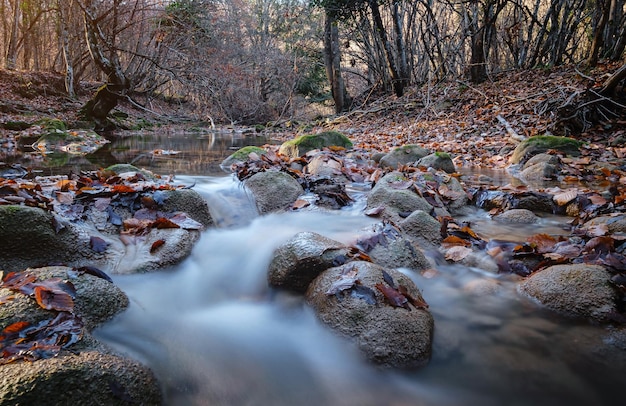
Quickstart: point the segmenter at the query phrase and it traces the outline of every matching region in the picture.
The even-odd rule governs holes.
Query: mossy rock
[[[38,120],[35,124],[40,126],[44,129],[48,131],[54,132],[55,130],[63,132],[67,131],[67,127],[66,123],[59,119],[52,118],[50,119],[47,118],[45,119]]]
[[[260,147],[254,146],[245,146],[232,154],[222,161],[220,167],[225,170],[229,171],[231,166],[236,163],[246,161],[251,153],[254,153],[260,156],[266,154],[267,152],[266,150]]]
[[[159,176],[147,170],[139,168],[133,165],[129,164],[115,164],[105,168],[105,171],[109,171],[114,173],[118,175],[124,173],[134,172],[142,174],[146,179],[157,180]]]
[[[334,131],[329,131],[316,134],[306,135],[287,141],[282,144],[278,152],[292,158],[296,158],[304,155],[310,151],[317,149],[321,149],[325,147],[335,146],[342,147],[347,149],[353,146],[352,142],[342,133]]]
[[[510,159],[510,164],[522,164],[535,155],[551,150],[559,151],[571,156],[577,156],[581,154],[579,148],[584,144],[581,141],[567,137],[544,135],[529,138],[518,145],[514,151]]]

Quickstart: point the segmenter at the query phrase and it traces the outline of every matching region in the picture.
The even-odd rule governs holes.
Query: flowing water
[[[274,249],[299,231],[313,231],[350,245],[375,221],[363,215],[364,191],[357,185],[349,190],[357,203],[336,213],[313,210],[259,216],[236,181],[218,168],[221,160],[239,146],[268,142],[260,138],[162,134],[130,137],[119,141],[89,157],[74,158],[49,172],[63,173],[75,166],[103,167],[113,163],[132,163],[165,174],[175,173],[179,182],[190,184],[210,202],[218,227],[204,231],[191,256],[173,268],[147,274],[113,276],[114,281],[132,300],[129,309],[96,331],[95,336],[114,348],[147,364],[160,380],[167,405],[360,405],[618,405],[626,383],[626,346],[623,339],[609,327],[571,320],[550,313],[516,293],[516,277],[455,265],[432,258],[434,270],[422,274],[403,268],[422,291],[436,322],[431,363],[421,369],[405,371],[384,370],[367,363],[347,340],[338,337],[316,319],[301,297],[268,288],[265,275]],[[477,210],[466,217],[483,237],[523,241],[527,235],[538,233],[564,234],[564,219],[545,215],[537,226],[508,228],[492,222],[484,212]],[[490,174],[498,182],[507,182],[506,174]]]
[[[357,236],[374,223],[361,212],[363,197],[357,188],[351,191],[358,201],[355,206],[335,213],[316,210],[256,216],[254,208],[242,197],[243,191],[231,177],[182,177],[178,180],[187,183],[196,182],[195,189],[218,207],[220,227],[205,231],[190,257],[177,267],[157,273],[114,277],[114,281],[131,297],[130,309],[97,331],[96,336],[113,347],[146,363],[161,381],[167,405],[561,405],[610,405],[626,379],[624,371],[626,349],[612,346],[613,332],[608,328],[559,318],[518,295],[514,276],[489,273],[476,268],[437,264],[436,271],[423,274],[404,269],[422,291],[435,320],[433,355],[429,365],[417,371],[384,371],[363,361],[353,346],[320,324],[300,297],[267,288],[266,273],[273,249],[300,231],[314,231],[347,244],[353,244]],[[533,233],[562,231],[563,218],[544,218],[538,227],[510,230],[521,239]],[[479,209],[471,216],[484,236],[494,239],[502,226],[491,224]]]

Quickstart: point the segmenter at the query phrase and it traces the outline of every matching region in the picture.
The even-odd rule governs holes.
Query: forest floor
[[[591,162],[609,162],[623,165],[626,154],[626,115],[609,122],[597,124],[579,134],[572,134],[559,119],[556,109],[589,89],[598,88],[618,66],[614,65],[599,65],[595,70],[582,72],[573,66],[502,73],[479,86],[458,80],[426,86],[408,88],[403,97],[388,96],[376,98],[371,96],[366,104],[342,115],[308,121],[300,120],[297,125],[268,129],[272,137],[281,140],[292,138],[297,135],[325,130],[337,130],[347,134],[359,148],[384,152],[403,144],[419,144],[430,150],[447,152],[451,154],[457,167],[505,168],[509,163],[509,157],[516,145],[526,137],[545,134],[571,135],[586,142],[581,157],[573,163],[579,167]],[[69,99],[65,93],[62,75],[42,72],[10,72],[0,70],[0,150],[10,148],[11,133],[2,125],[9,121],[25,121],[31,123],[41,118],[58,118],[67,122],[77,122],[80,108],[96,90],[97,83],[81,83],[77,99]],[[160,127],[174,121],[180,123],[191,116],[185,111],[185,106],[154,101],[149,110],[135,109],[128,103],[121,103],[118,107],[137,121],[158,122]]]

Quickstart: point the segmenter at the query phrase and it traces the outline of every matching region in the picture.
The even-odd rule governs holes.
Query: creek
[[[126,146],[124,158],[115,156],[115,161],[131,160],[128,150],[144,151],[131,156],[135,163],[161,174],[175,173],[177,181],[190,185],[210,202],[218,227],[205,230],[189,258],[173,268],[146,274],[112,276],[115,283],[131,298],[128,310],[95,331],[95,336],[115,349],[147,364],[161,382],[166,405],[435,405],[611,405],[624,391],[624,349],[611,344],[617,339],[611,328],[557,316],[516,293],[518,277],[447,263],[431,252],[433,270],[421,273],[401,268],[420,287],[436,322],[432,358],[427,366],[417,370],[383,370],[364,361],[354,346],[321,324],[301,297],[268,288],[266,274],[273,250],[299,231],[313,231],[346,244],[355,244],[356,237],[376,221],[363,214],[365,189],[355,184],[349,191],[356,203],[334,213],[316,209],[259,216],[232,175],[220,173],[218,163],[236,148],[244,145],[239,141],[198,141],[196,137],[186,143],[160,144],[160,148],[182,151],[176,154],[149,155],[153,144]],[[487,214],[478,209],[466,217],[482,237],[521,241],[533,233],[565,234],[566,218],[544,216],[539,224],[510,228],[492,222]],[[221,147],[218,152],[206,143]],[[115,154],[115,146],[106,153]]]

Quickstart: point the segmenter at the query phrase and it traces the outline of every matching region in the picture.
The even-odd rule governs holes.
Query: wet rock
[[[558,150],[566,155],[577,156],[580,154],[579,148],[582,144],[582,142],[572,138],[555,136],[543,135],[545,136],[539,136],[531,137],[525,140],[516,147],[510,159],[510,164],[523,164],[536,154],[544,153],[549,150]]]
[[[612,215],[600,216],[592,219],[588,221],[584,224],[583,228],[588,229],[599,226],[607,226],[608,232],[613,234],[620,233],[626,233],[626,215],[622,214],[618,214],[616,215]]]
[[[197,192],[191,189],[177,189],[173,190],[168,190],[163,192],[163,196],[164,202],[162,206],[162,209],[167,212],[183,212],[191,218],[199,222],[205,227],[210,227],[214,225],[214,222],[209,210],[207,203],[203,197]]]
[[[24,271],[36,276],[40,282],[56,277],[70,282],[76,291],[73,303],[73,313],[81,318],[84,326],[81,340],[62,350],[52,358],[40,358],[30,362],[18,360],[0,366],[2,377],[0,384],[0,404],[20,404],[39,405],[62,404],[100,404],[123,405],[135,402],[145,404],[161,404],[161,395],[158,383],[150,370],[136,361],[117,355],[91,336],[90,332],[97,326],[113,317],[128,306],[128,297],[116,286],[107,280],[85,273],[77,272],[71,268],[59,266],[28,270]],[[6,289],[0,289],[0,295],[13,294],[15,299],[0,305],[0,330],[17,321],[36,323],[56,317],[58,311],[42,309],[32,297]]]
[[[421,158],[417,161],[417,165],[435,169],[436,170],[441,170],[447,173],[453,173],[457,171],[452,160],[449,154],[441,152],[435,152],[435,153],[427,155]]]
[[[493,216],[493,220],[497,222],[511,224],[533,224],[540,220],[532,211],[525,209],[511,209],[497,215]]]
[[[487,296],[492,295],[498,293],[502,289],[500,284],[497,280],[491,279],[482,278],[480,279],[474,279],[466,283],[463,287],[463,291],[476,296]]]
[[[529,182],[538,182],[546,180],[554,179],[558,173],[560,165],[560,161],[558,156],[541,153],[534,156],[525,163],[522,170],[518,176],[523,180]]]
[[[271,286],[304,293],[311,282],[323,271],[350,261],[350,248],[338,242],[313,232],[302,232],[297,234],[274,251],[268,272],[268,281]]]
[[[533,274],[518,286],[518,290],[523,294],[536,300],[547,307],[563,314],[600,320],[605,320],[609,318],[610,314],[616,311],[617,294],[609,282],[611,275],[603,266],[584,264],[574,264],[572,265],[555,265]]]
[[[463,186],[456,178],[448,175],[440,176],[440,182],[438,191],[443,198],[443,202],[445,206],[451,213],[456,214],[467,206],[469,199],[467,194]],[[442,213],[438,213],[438,215],[445,215]],[[441,171],[437,174],[440,175]]]
[[[0,206],[0,242],[0,261],[3,271],[16,271],[31,267],[41,266],[53,263],[66,263],[80,260],[84,257],[90,257],[92,252],[89,246],[89,238],[81,232],[76,226],[69,224],[56,232],[54,225],[54,216],[48,211],[35,207],[8,205]]]
[[[99,210],[92,204],[86,204],[79,216],[73,213],[71,218],[65,215],[65,210],[77,210],[76,206],[70,207],[54,206],[59,211],[54,215],[50,212],[39,208],[23,206],[0,206],[0,238],[7,243],[0,244],[0,257],[4,270],[11,271],[52,264],[66,264],[72,266],[94,266],[111,273],[131,273],[155,270],[177,263],[190,254],[194,244],[199,238],[203,225],[179,212],[179,217],[188,219],[180,228],[152,228],[138,235],[132,234],[120,234],[123,222],[132,217],[130,210],[122,208]],[[165,210],[186,209],[201,221],[210,224],[211,220],[206,203],[197,193],[189,190],[164,191],[163,194],[172,200],[161,207]],[[111,221],[112,214],[117,217],[117,221]]]
[[[367,252],[373,262],[386,268],[406,268],[417,271],[430,268],[431,264],[419,248],[410,241],[401,236],[392,239],[388,239],[385,244],[378,244],[371,250]]]
[[[415,210],[407,217],[400,222],[400,228],[409,238],[415,240],[421,244],[425,244],[431,246],[439,244],[442,239],[441,232],[441,223],[425,211],[421,210]]]
[[[335,146],[342,147],[347,149],[352,147],[352,143],[344,134],[334,131],[327,131],[317,134],[300,136],[292,140],[287,141],[280,146],[279,153],[287,156],[291,158],[296,158],[305,155],[310,151],[326,147]]]
[[[396,224],[400,221],[403,215],[407,216],[415,210],[421,210],[430,213],[433,208],[425,199],[419,196],[410,187],[404,188],[402,185],[406,180],[402,174],[398,172],[391,172],[379,180],[368,196],[366,205],[367,209],[374,209],[379,207],[383,207],[382,217],[390,220]]]
[[[253,153],[259,156],[267,154],[266,150],[260,147],[254,146],[245,146],[232,154],[223,160],[220,166],[223,170],[227,172],[231,172],[231,167],[233,164],[240,163],[246,161],[249,157],[251,153]]]
[[[356,261],[325,271],[312,282],[306,294],[307,302],[313,307],[321,321],[342,335],[353,339],[363,354],[371,361],[384,366],[397,367],[418,367],[427,363],[431,354],[434,321],[428,309],[418,308],[408,303],[406,307],[395,307],[389,304],[376,286],[389,286],[383,275],[383,270],[389,275],[396,287],[403,286],[414,299],[423,300],[417,287],[405,274],[367,262]],[[352,287],[333,293],[338,281],[351,275],[357,282]]]
[[[149,369],[135,361],[115,355],[91,351],[82,351],[77,354],[65,353],[57,357],[28,363],[16,363],[0,366],[0,372],[3,378],[0,382],[0,404],[44,406],[53,405],[127,405],[131,404],[158,405],[162,404],[159,385]]]
[[[118,175],[126,174],[127,177],[132,176],[137,173],[141,174],[145,179],[157,181],[159,178],[159,176],[150,171],[145,169],[141,169],[130,164],[114,164],[104,169],[111,172],[112,172]]]
[[[266,214],[275,211],[284,210],[294,203],[299,196],[304,193],[302,186],[291,176],[283,172],[269,171],[264,171],[256,174],[244,181],[244,185],[253,195],[260,214]]]
[[[305,172],[308,175],[315,177],[324,177],[331,178],[336,182],[346,183],[348,179],[342,172],[343,165],[336,157],[326,153],[322,152],[312,157],[306,167]]]
[[[422,158],[430,154],[430,151],[418,145],[410,144],[395,149],[388,153],[380,159],[379,164],[381,167],[386,168],[397,169],[399,165],[404,165],[416,162]]]

